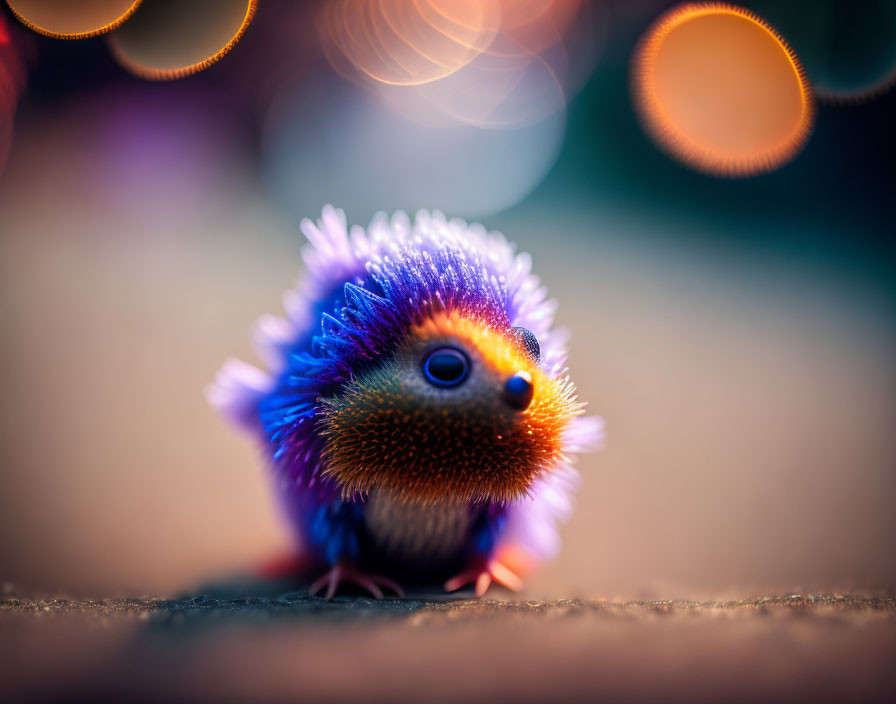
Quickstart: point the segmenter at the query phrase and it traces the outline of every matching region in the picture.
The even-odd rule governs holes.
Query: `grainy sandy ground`
[[[526,601],[389,599],[384,601],[342,597],[329,602],[297,591],[259,596],[214,594],[172,600],[138,599],[70,600],[9,596],[0,601],[0,701],[125,699],[129,700],[226,701],[594,701],[896,701],[896,598],[847,595],[792,595],[723,602]]]

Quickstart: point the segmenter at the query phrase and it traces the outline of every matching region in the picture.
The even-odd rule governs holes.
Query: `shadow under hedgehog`
[[[375,217],[366,231],[357,225],[348,232],[344,213],[327,206],[317,224],[305,219],[300,226],[311,244],[302,251],[308,274],[285,297],[286,318],[263,316],[254,333],[255,350],[271,370],[267,373],[238,360],[227,360],[207,394],[212,405],[260,439],[273,467],[277,495],[299,541],[304,562],[324,571],[310,588],[331,598],[342,583],[354,583],[380,598],[384,586],[403,596],[399,582],[421,584],[442,583],[449,592],[471,583],[480,597],[493,581],[517,590],[521,574],[557,550],[556,522],[566,517],[579,476],[570,465],[573,454],[597,446],[603,433],[601,419],[585,416],[566,372],[565,332],[551,329],[555,305],[531,270],[531,260],[499,234],[435,213],[419,212],[413,224],[403,212]]]

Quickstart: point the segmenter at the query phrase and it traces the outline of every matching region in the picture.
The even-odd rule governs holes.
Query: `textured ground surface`
[[[896,598],[823,595],[790,595],[729,602],[504,601],[460,599],[455,601],[339,599],[328,602],[296,591],[280,592],[270,584],[268,589],[207,593],[180,599],[35,599],[13,594],[0,600],[0,701],[63,699],[95,700],[109,695],[132,700],[277,701],[549,701],[575,701],[587,696],[613,701],[827,700],[896,701]]]

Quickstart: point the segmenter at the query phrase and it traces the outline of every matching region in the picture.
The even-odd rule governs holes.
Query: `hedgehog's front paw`
[[[312,597],[326,585],[325,599],[332,599],[342,583],[349,583],[354,584],[366,590],[377,599],[382,599],[384,595],[379,585],[392,589],[399,597],[404,597],[405,593],[399,584],[384,576],[360,571],[357,567],[346,561],[340,561],[310,585],[309,593]]]
[[[479,597],[483,596],[493,581],[498,583],[512,590],[517,591],[523,587],[522,579],[506,566],[494,559],[490,559],[473,567],[446,581],[444,585],[445,590],[449,592],[455,591],[467,584],[475,583],[475,595]]]

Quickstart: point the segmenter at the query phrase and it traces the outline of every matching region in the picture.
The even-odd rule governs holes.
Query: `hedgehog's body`
[[[262,318],[255,346],[271,370],[270,375],[235,360],[225,365],[210,393],[211,402],[261,438],[273,465],[279,498],[308,556],[333,567],[323,578],[333,592],[340,580],[353,580],[379,594],[376,584],[394,584],[386,578],[365,576],[360,570],[385,573],[409,581],[447,580],[448,589],[473,580],[481,593],[492,578],[514,587],[519,581],[504,563],[519,569],[552,553],[556,546],[555,521],[565,515],[577,475],[569,465],[569,455],[597,441],[600,427],[596,419],[583,418],[564,370],[563,336],[550,329],[553,309],[524,255],[515,255],[503,236],[422,212],[413,224],[402,214],[374,219],[368,231],[356,227],[348,234],[342,214],[328,207],[317,225],[305,220],[301,226],[313,246],[303,253],[309,273],[304,283],[286,296],[287,319]]]

